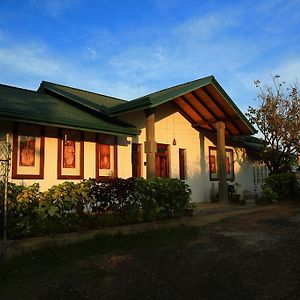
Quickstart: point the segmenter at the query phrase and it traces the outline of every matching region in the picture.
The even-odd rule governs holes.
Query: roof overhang
[[[215,131],[215,124],[220,121],[225,123],[225,135],[230,136],[250,135],[257,132],[228,96],[220,91],[212,82],[202,87],[176,97],[173,101],[178,110],[191,124],[194,128],[198,130]]]
[[[36,118],[17,117],[0,114],[0,120],[4,120],[9,121],[22,123],[38,125],[51,127],[58,128],[70,129],[82,131],[113,135],[118,136],[128,136],[135,137],[140,133],[138,129],[134,128],[129,128],[118,130],[114,130],[112,131],[109,127],[105,128],[104,127],[100,129],[92,127],[86,126],[77,126],[72,124],[74,123],[70,122],[61,122],[57,123],[53,122],[48,122],[41,119]]]
[[[204,78],[181,85],[155,93],[149,95],[138,99],[133,100],[113,108],[111,114],[116,116],[133,111],[142,109],[153,108],[167,102],[173,103],[181,114],[191,123],[192,127],[198,130],[203,130],[215,132],[215,123],[221,121],[225,123],[227,136],[234,136],[251,135],[257,132],[255,129],[213,76],[209,76]]]

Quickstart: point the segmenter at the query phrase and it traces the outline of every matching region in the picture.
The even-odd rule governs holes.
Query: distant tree
[[[266,164],[269,169],[270,173],[290,172],[292,165],[300,151],[300,97],[299,88],[297,82],[291,84],[287,86],[286,83],[279,80],[280,75],[272,76],[273,86],[267,85],[262,86],[259,80],[253,81],[259,91],[257,97],[259,104],[257,108],[249,107],[247,115],[251,123],[257,126],[263,137],[261,152],[261,158]]]

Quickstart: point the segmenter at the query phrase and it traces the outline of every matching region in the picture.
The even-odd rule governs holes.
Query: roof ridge
[[[51,82],[47,81],[45,81],[43,80],[41,84],[42,85],[44,83],[48,84],[55,85],[68,88],[73,89],[79,91],[85,92],[96,95],[106,97],[117,100],[121,101],[125,101],[127,102],[128,100],[120,98],[115,97],[102,94],[86,90],[80,88],[76,88],[74,87],[61,84]]]
[[[154,94],[169,90],[170,89],[178,87],[182,87],[182,86],[190,84],[196,82],[200,80],[211,78],[214,78],[214,76],[212,75],[208,76],[207,76],[190,81],[175,85],[174,86],[170,86],[166,88],[156,91],[150,93],[143,96],[132,99],[129,101],[132,101],[140,99],[145,98]]]
[[[0,86],[1,86],[9,88],[16,89],[28,92],[37,93],[35,90],[32,90],[24,88],[13,86],[5,84],[1,84],[0,82]]]

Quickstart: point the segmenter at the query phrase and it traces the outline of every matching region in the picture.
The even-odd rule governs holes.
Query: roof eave
[[[258,133],[258,132],[248,120],[245,116],[236,105],[226,92],[222,87],[213,76],[212,82],[211,82],[213,85],[223,97],[232,108],[238,115],[244,123],[248,128],[250,130],[251,134],[255,134]],[[250,134],[246,134],[244,135],[248,135]]]
[[[122,136],[130,136],[135,137],[139,134],[139,130],[134,128],[119,130],[110,131],[108,127],[106,128],[101,129],[89,127],[81,126],[77,126],[70,124],[64,124],[57,122],[47,122],[43,120],[36,118],[31,118],[33,117],[28,118],[24,117],[18,118],[14,116],[4,115],[0,115],[0,119],[9,121],[13,121],[32,124],[47,126],[51,127],[62,128],[78,130],[89,132],[108,134]]]

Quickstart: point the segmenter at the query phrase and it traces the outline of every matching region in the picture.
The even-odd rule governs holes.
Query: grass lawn
[[[90,299],[86,291],[95,288],[107,288],[109,281],[113,278],[116,271],[114,267],[123,260],[128,258],[131,254],[140,253],[147,255],[147,252],[152,252],[157,249],[178,246],[178,247],[189,240],[196,238],[199,232],[199,228],[191,227],[184,227],[175,229],[150,231],[132,235],[122,235],[111,237],[102,235],[92,240],[69,246],[56,248],[50,248],[17,257],[1,266],[0,271],[0,299],[31,299]],[[81,294],[84,289],[85,293]]]

